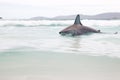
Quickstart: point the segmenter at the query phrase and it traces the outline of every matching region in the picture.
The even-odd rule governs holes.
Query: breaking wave
[[[71,24],[71,20],[65,21],[66,22],[62,21],[51,21],[47,20],[35,21],[27,21],[21,20],[23,21],[16,20],[14,21],[10,20],[4,21],[5,20],[1,21],[0,20],[1,24],[0,22],[0,27],[33,27],[46,26],[56,26],[54,27],[59,26],[67,26]]]
[[[19,24],[3,24],[5,25],[0,25],[0,27],[33,27],[46,26],[55,26],[53,27],[60,26],[69,26],[66,24],[43,24],[33,25],[35,24],[31,25]]]

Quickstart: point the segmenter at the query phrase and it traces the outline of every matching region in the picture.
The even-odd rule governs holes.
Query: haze
[[[29,18],[37,16],[54,17],[54,16],[65,15],[83,14],[91,15],[107,12],[120,12],[120,5],[119,7],[120,1],[118,0],[71,0],[73,1],[67,0],[3,0],[5,1],[1,0],[0,1],[0,16],[7,19],[18,19]]]

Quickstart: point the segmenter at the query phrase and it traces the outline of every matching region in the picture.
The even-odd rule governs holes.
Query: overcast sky
[[[92,15],[101,13],[106,12],[120,12],[120,1],[118,0],[0,0],[0,15],[1,17],[9,19],[10,18],[18,18],[16,19],[21,18],[29,18],[37,16],[54,17],[54,16],[65,15],[82,14]]]

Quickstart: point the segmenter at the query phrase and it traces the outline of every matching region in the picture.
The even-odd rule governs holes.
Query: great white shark
[[[76,17],[74,24],[66,28],[59,32],[59,34],[64,35],[69,34],[73,36],[86,34],[87,33],[100,33],[100,30],[97,30],[83,25],[80,20],[80,16],[79,13]]]

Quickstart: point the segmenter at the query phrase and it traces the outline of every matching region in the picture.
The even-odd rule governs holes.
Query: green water
[[[11,21],[7,20],[9,21],[1,21],[0,26],[0,80],[120,80],[120,75],[119,77],[120,71],[120,39],[119,32],[120,28],[119,27],[120,23],[118,19],[118,21],[93,21],[89,20],[87,21],[83,21],[83,23],[89,26],[91,26],[104,32],[106,33],[101,34],[92,34],[73,37],[69,36],[63,36],[59,35],[59,31],[63,29],[67,26],[73,23],[72,22],[71,20],[65,21],[15,21]],[[117,34],[112,34],[117,31],[119,33]]]

